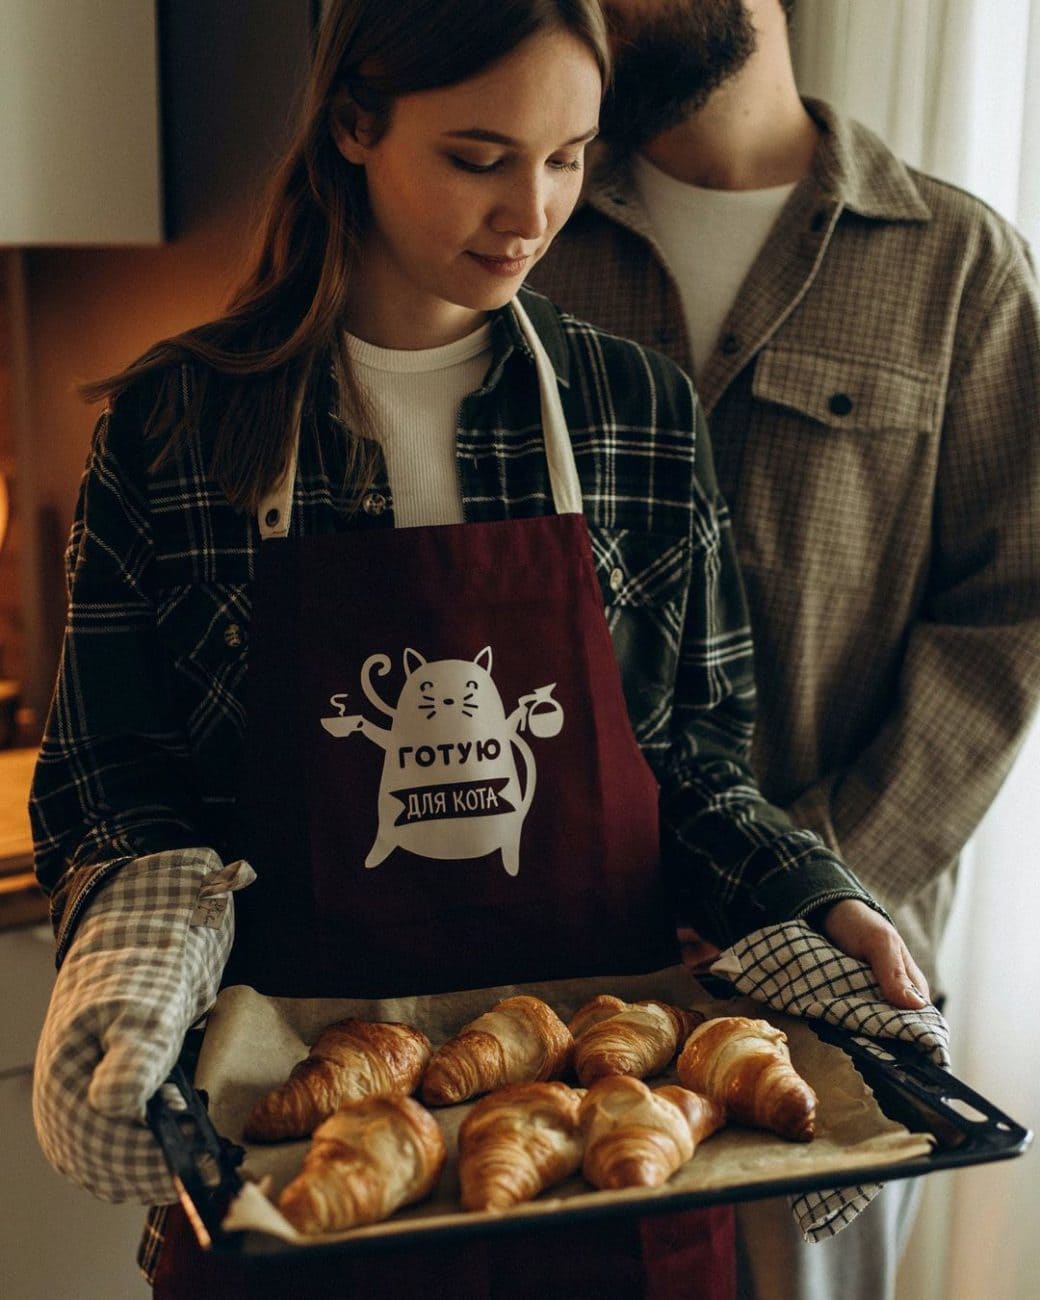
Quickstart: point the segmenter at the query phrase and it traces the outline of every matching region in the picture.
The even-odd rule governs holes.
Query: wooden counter
[[[35,748],[0,749],[0,928],[36,923],[47,918],[47,902],[32,873],[32,842],[27,805],[36,752]]]

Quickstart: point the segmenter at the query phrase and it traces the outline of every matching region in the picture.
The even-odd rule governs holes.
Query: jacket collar
[[[524,307],[552,364],[557,380],[566,387],[571,381],[571,357],[556,308],[542,295],[524,287],[520,292]],[[493,337],[501,338],[526,357],[534,365],[534,355],[509,304],[494,313]]]
[[[557,311],[545,297],[525,287],[520,290],[524,307],[550,360],[558,382],[565,387],[569,386],[570,354]],[[517,352],[533,366],[536,360],[509,304],[491,313],[493,358],[484,386],[491,387],[496,384],[506,362],[512,353]]]
[[[843,205],[861,216],[882,221],[929,221],[932,215],[905,164],[896,157],[874,132],[837,112],[821,101],[805,99],[805,106],[822,130],[821,139],[814,162],[813,174],[820,189],[838,199]]]
[[[821,129],[821,138],[810,173],[798,188],[811,186],[821,198],[825,197],[865,218],[886,221],[928,222],[932,216],[908,169],[871,130],[837,112],[822,101],[804,99],[805,106]],[[594,168],[584,198],[592,207],[653,243],[653,233],[633,182],[629,156],[615,152],[605,154]]]

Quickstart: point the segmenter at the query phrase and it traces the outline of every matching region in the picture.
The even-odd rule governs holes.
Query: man
[[[785,0],[605,0],[617,46],[617,86],[603,118],[609,149],[590,178],[586,200],[531,281],[572,313],[666,352],[694,374],[712,431],[719,481],[731,508],[756,636],[759,719],[753,759],[765,794],[831,843],[889,909],[937,992],[936,950],[952,901],[957,856],[1004,780],[1040,695],[1040,329],[1036,288],[1022,239],[978,200],[902,165],[871,132],[796,93]],[[760,1297],[890,1296],[912,1185],[895,1183],[835,1241],[803,1247],[780,1202],[759,1202],[740,1207],[742,1287]]]

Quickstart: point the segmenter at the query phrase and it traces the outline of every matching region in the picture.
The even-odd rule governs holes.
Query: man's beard
[[[603,107],[601,127],[604,138],[633,150],[650,138],[675,125],[704,104],[715,89],[741,69],[755,49],[755,29],[742,0],[664,0],[655,14],[621,14],[606,0],[604,4],[611,30],[615,59],[614,81]]]

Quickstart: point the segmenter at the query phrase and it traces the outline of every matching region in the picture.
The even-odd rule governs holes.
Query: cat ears
[[[425,665],[427,661],[423,655],[411,648],[406,648],[403,653],[403,660],[406,676],[410,676],[420,667]],[[491,646],[486,646],[476,657],[474,662],[490,675],[492,664],[492,650]]]

